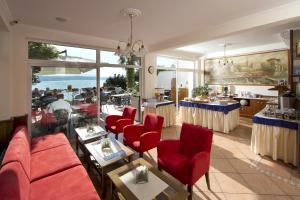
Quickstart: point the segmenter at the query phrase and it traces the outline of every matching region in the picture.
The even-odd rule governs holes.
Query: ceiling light
[[[219,65],[223,67],[229,67],[233,65],[233,63],[234,65],[233,60],[229,59],[226,55],[226,49],[227,47],[233,45],[230,43],[228,43],[224,42],[226,43],[219,45],[224,47],[224,51],[223,58],[219,59]]]
[[[124,16],[128,16],[130,19],[130,35],[127,41],[119,41],[117,48],[116,47],[115,55],[119,55],[121,63],[122,64],[134,65],[137,61],[138,58],[143,57],[144,57],[146,53],[146,50],[142,40],[134,40],[133,37],[133,17],[137,17],[142,15],[142,12],[140,10],[132,8],[126,8],[128,9],[123,9],[121,12]],[[120,45],[123,44],[122,46]]]

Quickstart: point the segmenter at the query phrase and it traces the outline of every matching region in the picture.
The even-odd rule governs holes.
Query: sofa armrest
[[[110,115],[106,117],[105,120],[105,124],[108,126],[115,125],[116,121],[117,121],[123,118],[122,116],[118,115]]]
[[[124,139],[127,141],[134,142],[132,141],[140,140],[140,136],[143,132],[144,129],[144,125],[140,124],[136,125],[138,124],[133,125],[132,123],[132,125],[128,125],[124,127]]]
[[[178,140],[162,140],[164,141],[160,141],[157,147],[158,158],[163,156],[165,155],[174,154],[179,152],[179,147],[180,141]]]
[[[206,152],[200,152],[196,154],[195,154],[191,160],[191,171],[190,169],[191,175],[187,177],[189,177],[188,184],[191,185],[192,185],[209,170],[210,160],[210,153]]]
[[[140,140],[140,148],[142,152],[147,151],[153,148],[157,147],[157,146],[160,141],[160,133],[156,131],[152,131],[150,132],[146,132],[141,135]]]

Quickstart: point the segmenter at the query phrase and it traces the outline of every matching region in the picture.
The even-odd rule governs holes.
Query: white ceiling
[[[215,54],[216,55],[222,53],[224,48],[223,48],[222,44],[227,43],[232,43],[227,49],[228,54],[235,54],[236,50],[241,50],[245,49],[247,52],[251,51],[251,47],[264,48],[268,45],[273,49],[274,46],[284,48],[288,48],[288,45],[284,42],[282,36],[281,38],[280,33],[288,31],[290,29],[296,29],[300,28],[300,21],[296,22],[292,22],[278,25],[262,27],[263,28],[252,30],[248,30],[240,33],[217,39],[209,41],[177,48],[176,50],[181,51],[195,53],[201,55],[211,55]],[[254,51],[258,51],[255,48]]]
[[[178,0],[91,0],[87,1],[79,0],[7,0],[8,6],[14,19],[18,20],[22,23],[42,27],[89,35],[116,40],[123,39],[127,39],[129,32],[129,21],[118,13],[121,9],[131,7],[140,9],[144,15],[134,20],[134,36],[138,39],[143,39],[148,46],[150,46],[178,36],[184,35],[200,28],[206,29],[226,22],[235,19],[278,6],[295,1],[293,0],[202,0],[190,0],[188,1]],[[276,36],[264,37],[263,41],[271,42],[277,40]],[[63,17],[69,21],[63,23],[56,21],[54,17]],[[260,42],[258,39],[250,40],[246,42]],[[236,39],[236,42],[242,45],[242,41]]]

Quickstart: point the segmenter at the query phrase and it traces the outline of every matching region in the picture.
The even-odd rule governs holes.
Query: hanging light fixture
[[[226,43],[226,42],[220,46],[223,46],[224,48],[224,53],[222,58],[220,59],[219,60],[219,65],[223,67],[228,67],[233,65],[233,63],[234,65],[233,60],[229,59],[226,55],[226,49],[227,47],[233,45],[230,43]]]
[[[133,38],[133,17],[137,17],[142,15],[142,12],[140,10],[132,8],[126,8],[128,9],[123,9],[121,12],[122,14],[129,17],[130,19],[130,35],[128,39],[128,41],[119,41],[115,54],[115,55],[119,55],[121,64],[126,64],[133,65],[137,62],[139,58],[144,57],[146,53],[146,49],[145,48],[142,40],[138,40],[134,41]],[[123,44],[123,48],[121,48],[122,43]]]

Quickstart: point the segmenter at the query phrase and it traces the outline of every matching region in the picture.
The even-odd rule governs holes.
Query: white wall
[[[144,91],[142,99],[143,98],[153,98],[154,96],[155,89],[153,88],[156,88],[157,73],[156,64],[156,56],[158,56],[154,53],[148,53],[145,57],[145,64],[143,72],[144,84],[142,88],[143,92]],[[148,71],[148,67],[153,65],[154,69],[154,73],[152,74],[151,75]]]
[[[11,74],[11,59],[10,55],[11,47],[11,39],[10,32],[6,31],[0,31],[0,92],[1,96],[0,105],[0,120],[2,120],[9,119],[11,115],[11,81],[12,83]]]

